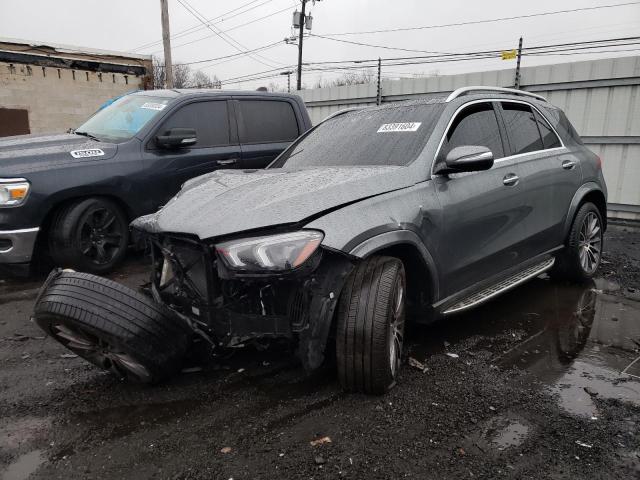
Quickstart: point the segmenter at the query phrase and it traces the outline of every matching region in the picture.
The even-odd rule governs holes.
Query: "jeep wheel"
[[[115,282],[89,274],[54,270],[43,286],[37,299],[33,315],[34,320],[45,332],[74,353],[100,368],[107,370],[120,378],[139,383],[156,383],[179,370],[191,339],[191,331],[188,325],[174,315],[170,310],[139,293]]]
[[[49,250],[52,258],[57,266],[68,267],[81,271],[99,274],[105,273],[113,269],[125,256],[129,239],[128,223],[126,217],[120,208],[114,202],[101,198],[88,198],[70,204],[58,211],[53,220],[50,231],[49,240]]]
[[[601,262],[603,242],[603,224],[600,212],[594,204],[589,202],[584,204],[576,214],[568,237],[565,249],[557,255],[555,267],[552,272],[552,276],[583,282],[593,278]]]
[[[404,333],[406,287],[405,273],[402,262],[395,258],[375,256],[360,263],[348,279],[340,298],[337,315],[336,348],[338,374],[341,385],[345,390],[379,394],[387,392],[395,385],[401,359]]]

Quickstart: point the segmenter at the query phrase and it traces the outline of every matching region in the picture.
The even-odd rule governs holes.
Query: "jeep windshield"
[[[328,120],[320,125],[298,140],[280,155],[269,168],[281,168],[292,169],[331,166],[404,166],[415,160],[425,146],[444,107],[443,103],[423,103],[410,105],[402,104],[386,106],[378,109],[349,112]]]
[[[122,142],[130,139],[134,136],[150,121],[167,107],[171,99],[154,96],[136,95],[127,95],[116,100],[112,103],[97,112],[82,125],[76,129],[75,133],[99,140],[103,140],[115,142]]]

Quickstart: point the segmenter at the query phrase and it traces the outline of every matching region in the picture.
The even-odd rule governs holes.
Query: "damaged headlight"
[[[223,243],[216,246],[218,252],[228,266],[233,269],[252,271],[270,270],[279,271],[292,269],[301,265],[316,251],[324,236],[322,232],[311,230],[302,230],[302,231],[236,240]]]

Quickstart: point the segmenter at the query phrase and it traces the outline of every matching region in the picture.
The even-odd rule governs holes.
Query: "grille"
[[[293,326],[297,326],[302,325],[305,319],[306,307],[306,299],[304,293],[298,289],[292,296],[289,308],[289,314],[290,320]]]

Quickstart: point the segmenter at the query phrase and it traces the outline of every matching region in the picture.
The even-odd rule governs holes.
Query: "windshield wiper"
[[[96,136],[85,131],[79,131],[75,130],[77,131],[72,132],[78,135],[84,136],[96,141],[100,142],[100,139],[96,137]]]

